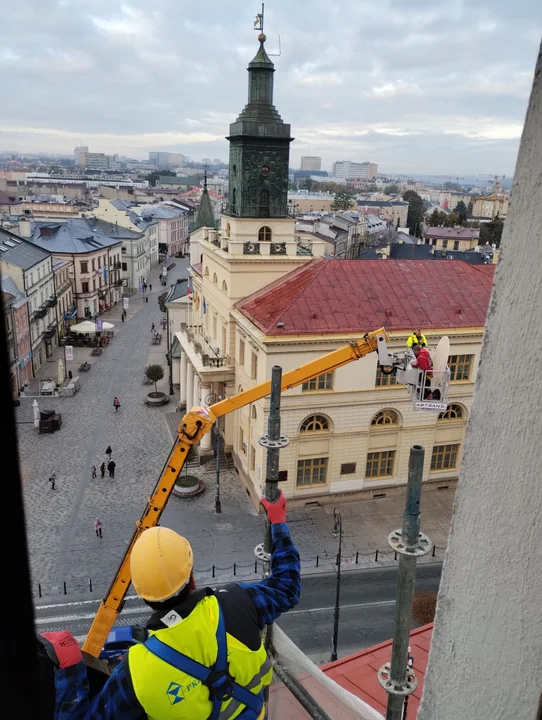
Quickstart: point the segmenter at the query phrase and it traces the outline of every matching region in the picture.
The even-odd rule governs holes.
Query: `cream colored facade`
[[[180,406],[189,408],[194,405],[209,404],[206,398],[232,396],[236,391],[236,369],[235,365],[236,325],[232,315],[234,304],[248,295],[264,287],[317,256],[323,257],[326,243],[314,241],[311,250],[298,255],[300,244],[294,238],[294,219],[275,219],[271,220],[245,219],[222,216],[220,232],[207,228],[200,228],[191,234],[190,245],[193,298],[180,331],[175,333],[181,345],[180,370]],[[222,424],[225,451],[233,450],[233,421],[230,417]],[[204,456],[211,452],[211,436],[207,435],[202,441],[199,453]],[[268,240],[257,242],[263,229]],[[200,264],[200,271],[193,269]]]
[[[457,250],[464,251],[473,250],[478,246],[480,242],[479,238],[452,238],[425,238],[425,244],[432,244],[435,248],[445,250]]]
[[[331,389],[309,390],[299,387],[283,393],[281,411],[281,432],[289,437],[290,445],[280,453],[280,470],[287,479],[281,485],[286,497],[300,505],[315,501],[328,502],[386,495],[407,482],[409,448],[414,444],[421,444],[426,448],[424,480],[437,487],[456,482],[461,462],[465,430],[471,408],[482,340],[483,327],[461,331],[443,330],[429,334],[429,347],[434,347],[442,335],[450,335],[452,368],[455,356],[467,356],[470,369],[467,381],[452,382],[449,400],[450,414],[459,417],[439,419],[439,412],[414,410],[406,388],[399,385],[377,387],[377,361],[373,354],[336,371],[330,379]],[[234,310],[231,315],[235,323],[235,388],[238,393],[270,378],[273,365],[279,365],[286,371],[319,357],[354,339],[353,336],[279,338],[266,337],[238,311]],[[239,410],[229,421],[233,429],[233,455],[237,469],[254,502],[258,502],[265,479],[265,452],[257,440],[267,430],[268,398]],[[303,423],[314,416],[325,419],[327,429],[302,431]],[[404,347],[407,334],[392,333],[391,349]],[[304,484],[306,478],[314,473],[315,466],[321,467],[320,484]],[[380,412],[395,423],[383,425],[374,424]]]
[[[53,256],[53,270],[55,290],[57,300],[56,309],[58,328],[58,334],[59,338],[63,337],[66,333],[70,325],[77,322],[73,288],[75,274],[74,267],[74,263],[72,259],[61,259]],[[65,317],[73,314],[73,317]]]
[[[508,198],[504,195],[491,195],[493,196],[472,198],[473,207],[472,214],[473,218],[485,218],[492,219],[497,216],[501,217],[503,219],[505,218],[508,212]]]

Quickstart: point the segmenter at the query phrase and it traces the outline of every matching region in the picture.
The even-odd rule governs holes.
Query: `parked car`
[[[136,626],[120,626],[112,629],[100,654],[99,658],[113,664],[117,664],[132,645],[145,643],[148,638],[148,633],[146,629]]]

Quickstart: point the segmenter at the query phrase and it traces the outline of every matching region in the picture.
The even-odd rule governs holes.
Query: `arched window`
[[[215,284],[219,283],[218,282],[217,274],[215,272],[213,275],[213,283]]]
[[[226,232],[229,237],[231,230],[231,228],[230,223],[227,223],[226,228]]]
[[[227,286],[226,281],[223,281],[222,286],[222,290],[225,292],[227,292]]]
[[[255,420],[256,418],[257,420],[257,411],[255,406],[253,406],[251,410],[251,418]]]
[[[301,425],[300,430],[301,433],[306,432],[316,432],[329,430],[329,421],[325,416],[321,415],[313,415],[305,419]]]
[[[464,409],[461,405],[457,404],[452,404],[447,407],[446,411],[439,414],[438,421],[447,420],[456,420],[465,418],[465,413]]]
[[[204,275],[205,277],[209,277],[209,269],[207,266],[204,271]]]
[[[270,227],[268,226],[264,226],[259,229],[258,236],[258,242],[270,242],[272,238],[272,231]]]
[[[389,409],[384,409],[386,410],[379,411],[373,418],[371,422],[371,426],[382,426],[399,425],[399,418],[397,413],[393,410]]]
[[[243,389],[241,385],[238,386],[238,392],[237,390],[238,394],[239,394],[243,392]]]

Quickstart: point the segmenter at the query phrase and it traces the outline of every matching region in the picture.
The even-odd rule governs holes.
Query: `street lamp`
[[[215,510],[217,514],[221,514],[220,485],[220,418],[217,418],[215,426],[215,455],[216,453],[215,462],[216,471],[215,502]],[[206,405],[210,405],[221,400],[221,396],[214,393],[210,393],[205,400]]]
[[[336,599],[335,597],[334,619],[331,660],[332,662],[337,660],[337,649],[340,606],[340,594],[341,572],[342,540],[342,518],[336,507],[333,511],[334,526],[330,533],[336,538],[338,535],[339,540],[337,558]]]
[[[174,393],[172,378],[172,354],[170,344],[170,332],[169,315],[169,311],[170,310],[166,309],[166,333],[167,351],[166,356],[168,364],[169,374],[169,394],[171,397]]]

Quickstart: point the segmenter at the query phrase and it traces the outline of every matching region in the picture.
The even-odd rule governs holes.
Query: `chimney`
[[[32,234],[32,227],[31,223],[28,219],[24,218],[19,218],[18,230],[20,237],[25,238],[31,238]]]

